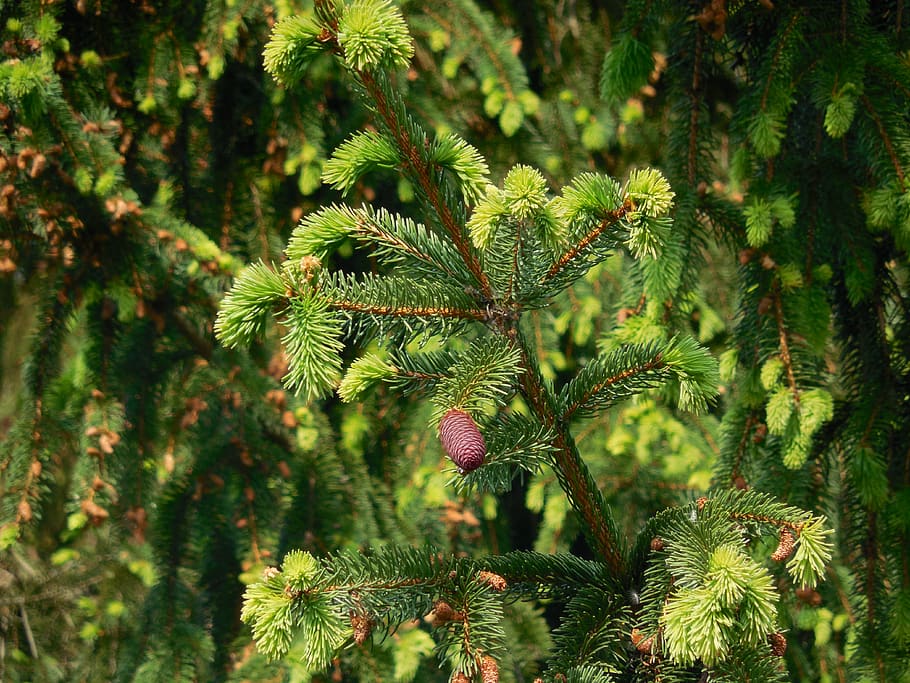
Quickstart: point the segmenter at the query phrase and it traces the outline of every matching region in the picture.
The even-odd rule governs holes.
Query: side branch
[[[607,213],[606,217],[594,228],[590,231],[574,246],[562,255],[549,269],[546,275],[547,280],[558,274],[564,267],[581,254],[603,233],[621,219],[634,208],[630,199],[626,198],[620,207]]]
[[[793,395],[795,404],[798,406],[800,402],[800,395],[793,368],[792,361],[787,334],[783,319],[783,309],[779,287],[776,287],[774,293],[774,310],[776,322],[778,330],[781,353],[781,359],[784,365],[786,371],[789,387]]]
[[[778,69],[778,65],[787,41],[791,33],[802,16],[801,12],[796,12],[792,16],[779,41],[776,49],[772,57],[770,67],[768,71],[768,77],[765,81],[759,108],[762,112],[766,111],[772,82]]]
[[[892,141],[881,119],[874,109],[870,100],[866,95],[862,95],[860,99],[875,124],[898,178],[902,193],[907,190],[905,177],[905,173]]]
[[[487,315],[484,311],[472,309],[462,309],[451,307],[417,306],[396,306],[360,303],[349,301],[335,301],[330,305],[339,310],[363,313],[371,315],[403,318],[408,317],[436,317],[467,320],[486,321]]]
[[[362,219],[358,219],[357,227],[366,238],[385,242],[391,245],[397,250],[405,253],[415,260],[436,268],[456,281],[459,276],[455,272],[420,249],[391,232],[381,229],[377,225]]]
[[[705,33],[701,31],[696,31],[695,57],[691,89],[689,93],[691,110],[690,115],[687,163],[687,179],[690,186],[695,186],[697,173],[699,116],[701,101],[701,73],[704,48]]]
[[[659,352],[651,361],[626,370],[610,377],[605,380],[594,385],[577,401],[568,406],[563,415],[563,419],[568,421],[575,412],[595,395],[615,384],[634,376],[653,370],[658,370],[665,367],[662,356]]]
[[[431,176],[429,170],[432,166],[424,157],[421,147],[412,138],[404,123],[399,118],[371,72],[360,70],[358,75],[402,153],[404,164],[414,177],[438,216],[442,225],[456,246],[464,262],[478,283],[485,298],[492,299],[493,295],[489,281],[465,236],[463,228],[455,218],[451,208],[444,199],[436,182]]]

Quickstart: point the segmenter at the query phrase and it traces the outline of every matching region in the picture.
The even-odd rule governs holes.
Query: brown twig
[[[602,219],[598,225],[581,238],[578,243],[563,254],[550,266],[545,278],[550,279],[560,272],[570,262],[580,254],[598,237],[605,231],[625,216],[633,207],[631,201],[627,198],[620,207],[611,211]]]
[[[881,119],[873,107],[871,102],[866,95],[862,95],[860,99],[875,124],[895,171],[899,181],[901,192],[906,192],[906,188],[905,173],[892,141]]]
[[[782,302],[779,286],[775,286],[773,294],[773,301],[775,317],[778,330],[781,353],[781,359],[784,365],[790,389],[793,395],[795,405],[799,407],[800,399],[800,393],[797,385],[793,368],[787,332],[784,324]]]

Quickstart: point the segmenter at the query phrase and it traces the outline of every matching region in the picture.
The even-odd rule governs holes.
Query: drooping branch
[[[893,142],[879,115],[866,95],[862,95],[860,99],[875,124],[889,157],[898,179],[902,193],[907,190],[906,181],[906,175],[897,153]]]

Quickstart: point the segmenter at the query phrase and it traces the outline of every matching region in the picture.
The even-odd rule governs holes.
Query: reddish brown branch
[[[861,101],[875,124],[895,171],[899,181],[901,192],[906,191],[905,173],[892,141],[881,119],[873,107],[871,102],[866,95],[861,95]]]
[[[562,255],[550,268],[547,273],[546,277],[551,278],[560,272],[566,265],[580,254],[598,237],[611,226],[624,217],[627,213],[633,209],[631,201],[627,198],[622,205],[618,208],[609,212],[605,218],[593,229],[584,236],[577,244]]]
[[[437,214],[444,229],[457,248],[465,264],[481,287],[481,292],[486,299],[493,299],[492,290],[486,275],[482,270],[463,228],[455,218],[449,205],[444,199],[437,183],[431,176],[429,163],[424,159],[421,147],[411,137],[404,123],[399,120],[393,108],[389,103],[383,91],[370,71],[359,71],[358,75],[374,103],[379,114],[388,127],[403,157],[403,163],[417,181],[428,201]]]
[[[560,484],[581,520],[583,531],[595,555],[604,562],[613,575],[621,580],[626,570],[622,546],[622,539],[618,537],[612,522],[612,515],[602,495],[581,456],[565,420],[557,419],[557,410],[552,397],[545,387],[531,352],[517,329],[513,327],[502,330],[516,345],[521,354],[521,364],[525,371],[520,376],[522,392],[536,418],[542,423],[555,431],[553,462],[555,472]]]
[[[775,317],[778,330],[781,353],[781,359],[784,365],[790,389],[793,395],[795,404],[798,406],[800,402],[800,396],[795,377],[786,329],[784,324],[783,315],[782,300],[779,287],[775,287],[773,295],[773,300]]]
[[[578,401],[569,406],[563,414],[563,419],[568,421],[575,412],[577,410],[594,395],[607,388],[617,383],[641,373],[656,369],[660,369],[664,367],[661,354],[659,352],[653,359],[639,366],[627,369],[595,385]]]
[[[395,317],[439,317],[481,321],[487,319],[487,314],[483,311],[472,309],[460,309],[451,307],[417,306],[400,306],[364,304],[348,301],[336,301],[331,304],[336,309],[370,314],[375,315]]]

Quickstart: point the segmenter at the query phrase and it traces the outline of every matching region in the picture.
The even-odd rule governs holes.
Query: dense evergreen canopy
[[[910,369],[907,250],[910,245],[910,13],[902,2],[759,0],[393,3],[389,0],[0,1],[0,679],[14,681],[528,681],[910,681]]]

